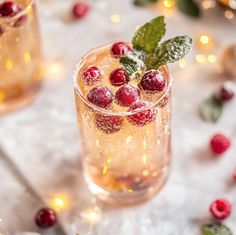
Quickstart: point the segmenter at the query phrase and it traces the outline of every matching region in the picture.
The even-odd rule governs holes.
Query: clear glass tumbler
[[[115,104],[110,110],[99,108],[86,100],[86,95],[93,86],[85,86],[81,80],[81,73],[85,67],[96,65],[103,71],[103,79],[100,85],[108,86],[114,93],[118,88],[112,87],[108,80],[109,75],[119,64],[110,54],[111,43],[110,44],[91,51],[83,57],[77,68],[74,79],[74,87],[82,153],[81,153],[84,176],[89,188],[92,193],[101,199],[112,203],[123,204],[132,204],[145,201],[152,197],[159,191],[166,181],[170,169],[171,157],[171,82],[168,67],[161,67],[161,71],[167,79],[167,85],[165,90],[160,97],[154,100],[151,105],[140,110],[131,112],[120,110]],[[146,125],[136,126],[129,121],[131,116],[136,115],[142,118],[142,113],[151,109],[155,113],[156,117],[154,121]]]
[[[14,110],[26,104],[32,100],[41,86],[42,81],[41,62],[41,53],[39,27],[37,13],[37,0],[12,0],[13,8],[12,6],[3,6],[6,8],[3,15],[0,14],[0,70],[1,74],[0,79],[0,115]],[[0,1],[0,5],[8,1]],[[12,9],[8,8],[12,7]]]

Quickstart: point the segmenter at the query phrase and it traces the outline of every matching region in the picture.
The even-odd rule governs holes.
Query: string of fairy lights
[[[197,53],[194,58],[195,62],[199,64],[204,64],[206,63],[213,64],[217,62],[218,58],[214,51],[217,45],[217,40],[211,35],[207,33],[204,33],[197,36],[196,41]],[[90,226],[90,231],[102,218],[102,213],[99,207],[95,204],[80,213],[80,219],[81,219]],[[70,198],[65,195],[56,195],[48,198],[48,206],[53,209],[59,213],[69,209],[70,203],[69,205]],[[64,63],[57,59],[47,63],[45,63],[45,72],[47,77],[53,79],[59,77],[63,74],[64,70]],[[176,10],[175,5],[175,0],[161,0],[155,7],[159,12],[167,17],[172,17]],[[202,10],[206,11],[217,7],[216,0],[203,0],[201,3]],[[235,22],[236,14],[232,9],[226,8],[223,13],[225,18],[226,19],[231,22]],[[109,19],[110,21],[115,27],[120,24],[122,16],[116,12],[112,12]],[[187,62],[184,58],[177,63],[181,69],[187,67]],[[31,61],[31,57],[30,53],[26,52],[23,57],[25,62],[28,63]],[[13,66],[12,62],[8,60],[5,64],[7,70],[11,70]],[[0,235],[5,235],[4,231],[0,231]],[[134,30],[136,30],[141,26],[136,25]],[[2,221],[0,217],[0,225]]]

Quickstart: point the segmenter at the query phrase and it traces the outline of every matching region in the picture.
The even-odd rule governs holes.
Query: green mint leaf
[[[170,39],[164,42],[158,47],[156,49],[154,53],[150,53],[147,57],[146,61],[145,62],[148,68],[151,69],[157,69],[162,65],[166,65],[166,64],[175,62],[183,58],[191,50],[193,45],[193,41],[190,37],[186,36],[179,36],[172,39]]]
[[[140,75],[141,71],[145,69],[145,65],[143,61],[139,59],[139,57],[135,55],[129,55],[120,58],[120,62],[122,66],[126,72],[130,79],[133,79]]]
[[[132,41],[132,42],[134,49],[143,51],[149,53],[155,50],[161,40],[165,34],[166,30],[166,26],[164,21],[164,17],[162,16],[160,16],[147,23],[139,29],[138,30],[135,35]]]
[[[213,95],[213,96],[203,102],[200,108],[200,114],[203,120],[209,122],[215,123],[218,121],[222,114],[223,110],[223,103]]]
[[[195,17],[196,18],[200,16],[200,9],[198,5],[193,1],[195,0],[176,0],[176,5],[179,10],[184,13],[192,17]]]
[[[159,0],[134,0],[134,4],[138,6],[142,6],[153,3],[155,3]]]
[[[214,223],[212,224],[203,225],[202,228],[202,234],[205,235],[233,235],[229,228],[224,225],[220,223]]]

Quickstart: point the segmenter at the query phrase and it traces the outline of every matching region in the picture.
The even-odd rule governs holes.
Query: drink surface
[[[41,85],[41,72],[40,68],[41,56],[39,32],[37,17],[36,13],[35,4],[27,5],[32,1],[24,0],[11,1],[18,6],[20,10],[15,16],[0,16],[0,69],[1,73],[0,82],[0,113],[4,113],[14,109],[22,105],[32,99],[32,98]],[[5,1],[0,1],[1,4]]]
[[[120,106],[114,101],[109,109],[104,109],[98,108],[91,104],[87,100],[87,96],[90,90],[97,86],[107,86],[114,94],[120,87],[112,86],[109,77],[112,71],[121,67],[119,60],[111,55],[111,44],[103,47],[93,50],[84,57],[77,71],[77,75],[76,79],[77,85],[75,89],[76,102],[82,147],[82,159],[85,175],[92,192],[102,197],[106,195],[120,201],[128,201],[129,197],[131,203],[144,200],[148,198],[161,188],[167,177],[170,164],[170,135],[171,101],[170,79],[167,67],[162,67],[161,71],[166,78],[168,84],[163,92],[156,94],[145,94],[141,92],[140,100],[150,104],[144,109],[151,108],[155,113],[155,119],[144,125],[136,125],[128,118],[136,112],[129,111],[129,108]],[[85,85],[81,76],[85,68],[96,65],[102,71],[103,77],[100,81],[91,86]],[[139,78],[130,81],[129,84],[138,88]]]

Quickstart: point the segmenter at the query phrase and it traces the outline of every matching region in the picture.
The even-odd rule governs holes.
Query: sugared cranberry
[[[83,71],[81,75],[83,81],[85,85],[94,85],[94,84],[102,79],[102,74],[99,68],[95,66],[90,66],[92,67],[89,67],[84,70]]]
[[[121,57],[126,55],[133,50],[131,48],[127,43],[123,42],[117,42],[113,44],[111,51],[112,51],[112,55],[115,57]]]
[[[128,107],[132,105],[134,103],[138,101],[140,97],[140,92],[137,88],[130,85],[126,85],[124,86],[123,86],[117,90],[115,96],[115,100],[117,104],[124,107]]]
[[[219,93],[219,97],[221,101],[226,102],[232,100],[235,94],[234,95],[234,90],[232,88],[232,83],[230,82],[226,82],[222,87]]]
[[[95,122],[97,127],[105,133],[108,134],[112,134],[117,132],[122,128],[123,124],[123,118],[119,116],[113,116],[97,114],[95,116]]]
[[[18,5],[10,1],[6,1],[0,4],[0,16],[6,17],[11,16],[13,16],[17,14],[19,10]]]
[[[164,90],[166,86],[167,81],[166,80],[165,76],[163,74],[156,70],[149,70],[151,71],[146,72],[143,77],[140,83],[139,82],[139,87],[147,93],[151,93],[152,94],[160,92]]]
[[[41,228],[47,228],[51,227],[56,224],[57,220],[57,217],[55,211],[49,208],[44,208],[40,210],[39,210],[36,215],[35,220],[36,225]]]
[[[133,112],[136,111],[141,110],[140,112],[133,114],[129,116],[128,117],[129,122],[130,122],[134,125],[139,126],[143,126],[150,123],[154,121],[156,117],[156,114],[155,109],[144,109],[149,105],[145,102],[138,102],[134,104],[129,108],[129,112]],[[143,109],[145,110],[142,110]]]
[[[115,70],[111,73],[109,78],[112,85],[115,86],[119,86],[123,85],[128,82],[128,76],[125,71],[124,69],[120,68],[119,68]]]
[[[232,206],[230,202],[226,199],[216,199],[210,206],[210,211],[213,217],[218,220],[223,220],[229,217],[231,213]]]
[[[80,19],[86,16],[90,9],[90,6],[85,2],[80,2],[76,3],[73,7],[72,12],[73,10],[73,14],[75,18]]]
[[[217,155],[221,155],[222,154],[230,147],[231,143],[228,137],[227,137],[222,134],[216,134],[211,138],[210,145],[213,152],[214,153]]]
[[[104,86],[98,86],[90,90],[90,91],[87,96],[88,100],[93,104],[99,107],[104,108],[109,108],[111,105],[113,99],[113,95],[109,88]]]

